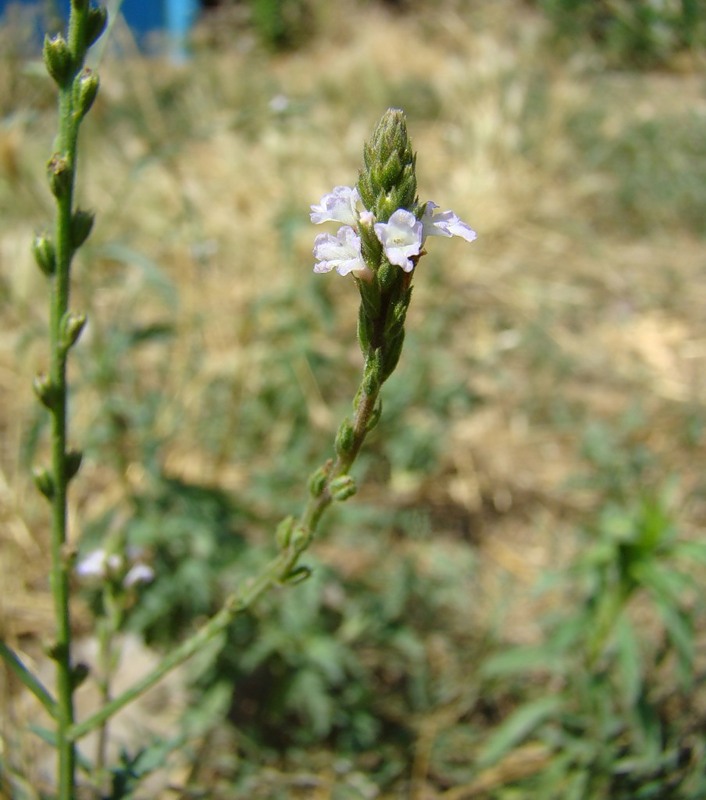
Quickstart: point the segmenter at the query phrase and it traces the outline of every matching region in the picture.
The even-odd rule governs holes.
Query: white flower
[[[321,234],[316,237],[314,247],[314,255],[317,260],[313,271],[319,273],[328,272],[335,268],[340,275],[346,275],[352,272],[366,272],[367,268],[362,258],[360,237],[352,227],[345,225],[339,229],[335,237],[329,234]]]
[[[423,229],[423,238],[434,235],[447,237],[458,236],[469,242],[474,241],[477,237],[477,233],[465,223],[458,218],[458,216],[451,211],[437,212],[438,205],[430,201],[426,203],[426,205],[421,221]]]
[[[318,224],[328,221],[335,221],[353,226],[357,225],[359,215],[364,209],[357,189],[345,186],[337,186],[331,193],[324,196],[319,205],[311,205],[311,222]]]
[[[85,580],[101,580],[120,570],[123,562],[121,557],[117,554],[108,554],[104,549],[98,549],[91,552],[76,565],[75,571],[77,576]]]
[[[272,97],[269,102],[268,105],[271,111],[275,113],[281,114],[288,110],[290,103],[289,98],[285,95],[280,93]]]
[[[423,225],[410,211],[399,209],[390,216],[388,223],[375,223],[374,228],[377,237],[382,244],[386,257],[390,263],[399,266],[406,272],[411,272],[415,264],[413,257],[418,256],[421,252],[423,237]]]
[[[140,563],[136,563],[127,573],[123,581],[123,585],[125,588],[129,588],[141,583],[149,583],[154,579],[155,575],[154,570],[146,564]]]

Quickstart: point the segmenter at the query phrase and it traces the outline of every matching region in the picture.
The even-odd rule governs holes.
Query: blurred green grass
[[[303,50],[274,56],[233,43],[213,49],[207,34],[186,69],[134,57],[101,65],[103,90],[85,126],[80,195],[98,214],[95,232],[76,265],[74,306],[88,309],[91,324],[72,364],[74,437],[87,453],[73,496],[74,537],[86,549],[118,525],[153,554],[159,575],[133,612],[131,625],[159,648],[183,636],[268,554],[275,522],[301,504],[304,479],[330,452],[336,423],[348,408],[360,366],[355,334],[356,297],[348,281],[312,275],[310,204],[335,185],[354,182],[369,128],[389,104],[406,108],[419,160],[420,195],[453,209],[480,232],[472,249],[452,241],[434,247],[418,273],[401,367],[385,388],[383,419],[359,462],[360,494],[331,514],[311,557],[315,577],[269,598],[239,622],[193,678],[191,780],[217,796],[297,797],[296,779],[330,797],[512,797],[523,796],[632,797],[674,784],[672,797],[699,797],[697,728],[704,723],[700,688],[678,689],[673,661],[647,653],[644,681],[665,741],[682,743],[681,757],[657,776],[633,769],[643,788],[616,779],[645,728],[620,727],[603,765],[577,750],[582,736],[595,745],[606,732],[579,702],[574,719],[552,728],[542,701],[560,685],[573,701],[583,692],[605,704],[608,727],[621,717],[609,679],[595,695],[570,680],[587,666],[577,661],[551,679],[528,674],[501,684],[479,670],[486,656],[513,645],[554,646],[548,621],[562,613],[575,624],[592,582],[536,595],[537,581],[575,567],[585,552],[637,518],[645,495],[661,496],[674,484],[660,529],[698,540],[705,516],[704,451],[705,281],[703,143],[706,139],[706,103],[698,74],[606,73],[553,52],[544,19],[523,4],[507,1],[401,15],[352,4]],[[46,445],[45,417],[32,400],[31,377],[44,365],[45,288],[28,252],[32,234],[46,225],[51,207],[43,176],[53,128],[51,89],[34,68],[5,52],[0,135],[0,462],[2,482],[3,628],[20,640],[49,637],[45,516],[26,475]],[[526,740],[511,730],[491,765],[484,742],[527,701]],[[701,671],[702,623],[698,622],[694,660]],[[570,796],[588,769],[598,778]],[[83,629],[90,623],[87,597],[78,614]],[[639,602],[631,617],[641,624],[646,611]],[[649,629],[662,631],[648,608]]]

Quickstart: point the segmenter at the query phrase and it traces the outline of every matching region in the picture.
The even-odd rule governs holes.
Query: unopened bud
[[[52,37],[46,36],[44,41],[43,50],[43,56],[46,67],[50,75],[60,87],[65,86],[72,76],[74,68],[73,59],[68,45],[65,38],[59,34]]]
[[[55,487],[54,480],[50,472],[44,467],[35,467],[32,471],[34,481],[37,488],[46,499],[51,500],[54,495]]]
[[[81,464],[83,455],[81,451],[77,450],[70,450],[65,453],[66,477],[67,481],[72,479],[79,471]]]
[[[64,197],[70,190],[72,182],[72,172],[68,160],[59,154],[54,154],[48,163],[47,167],[49,183],[52,192],[57,199]]]
[[[79,662],[71,669],[71,683],[73,688],[77,689],[80,685],[84,683],[90,672],[89,666],[84,662]]]
[[[332,480],[329,486],[330,494],[335,501],[342,502],[353,496],[357,490],[356,484],[353,478],[349,475],[342,475]]]
[[[74,82],[73,90],[74,94],[74,110],[78,118],[82,118],[90,110],[97,95],[99,87],[99,76],[92,70],[86,67],[77,77]]]
[[[104,31],[107,25],[108,19],[108,14],[106,8],[102,6],[89,9],[86,27],[86,46],[87,48],[94,44]]]
[[[72,347],[77,341],[87,322],[87,318],[84,313],[67,311],[62,319],[61,324],[61,346],[66,350]]]
[[[289,516],[280,522],[276,529],[275,536],[276,544],[280,550],[284,550],[289,546],[293,529],[294,529],[295,521],[293,517]]]
[[[306,549],[311,540],[311,533],[308,529],[301,525],[296,525],[293,530],[291,536],[291,545],[296,552],[299,553]]]
[[[318,497],[323,493],[326,483],[331,465],[329,460],[325,465],[319,468],[310,476],[308,485],[309,491],[312,497]]]
[[[55,408],[58,397],[58,390],[56,386],[49,376],[43,373],[36,376],[33,381],[33,388],[37,397],[44,406],[50,410]]]
[[[81,209],[77,209],[72,216],[71,223],[71,244],[74,249],[78,249],[87,239],[91,232],[94,222],[95,216],[93,212]]]
[[[35,237],[32,248],[36,263],[46,276],[51,277],[56,272],[56,257],[54,245],[50,238],[44,234],[40,234]]]
[[[355,444],[355,438],[353,426],[347,417],[341,424],[336,435],[335,444],[336,453],[341,456],[346,456],[350,454]]]
[[[409,141],[404,113],[398,109],[388,109],[382,117],[372,135],[370,140],[364,147],[364,162],[365,166],[360,175],[358,189],[364,206],[373,212],[378,222],[387,222],[391,214],[399,208],[413,210],[417,203],[415,170],[416,158]]]

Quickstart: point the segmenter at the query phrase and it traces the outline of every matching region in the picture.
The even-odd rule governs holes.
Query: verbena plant
[[[76,797],[79,765],[88,773],[89,786],[104,794],[106,779],[105,747],[109,719],[222,633],[271,586],[305,580],[311,571],[299,562],[312,541],[324,512],[334,503],[349,499],[357,489],[350,471],[370,430],[376,426],[381,416],[380,390],[398,364],[404,341],[406,316],[412,294],[412,279],[429,236],[458,236],[471,243],[477,234],[451,211],[440,212],[433,202],[419,203],[415,170],[416,158],[408,137],[404,113],[395,109],[386,111],[363,150],[364,164],[355,187],[338,186],[311,209],[313,223],[337,222],[339,232],[316,237],[314,272],[350,275],[360,294],[357,334],[364,361],[362,378],[354,399],[352,412],[339,426],[332,455],[308,480],[308,498],[299,516],[287,516],[276,529],[277,556],[228,597],[222,607],[198,631],[169,652],[154,669],[121,694],[112,697],[111,672],[116,661],[115,634],[121,630],[128,605],[134,601],[135,587],[153,577],[152,568],[127,547],[124,532],[105,538],[100,547],[77,562],[77,552],[67,530],[67,502],[69,485],[80,469],[82,454],[69,446],[67,361],[86,323],[86,315],[71,309],[71,270],[74,256],[90,235],[94,215],[78,206],[75,199],[80,127],[99,90],[98,74],[84,65],[88,50],[104,31],[108,17],[104,8],[91,6],[89,0],[72,0],[67,33],[45,38],[44,62],[58,89],[59,125],[54,152],[48,162],[48,182],[56,207],[54,230],[37,236],[33,246],[37,264],[48,279],[50,289],[49,370],[35,379],[35,392],[51,417],[51,463],[35,468],[35,482],[51,508],[51,578],[56,634],[49,652],[57,668],[54,690],[47,688],[6,643],[0,644],[2,657],[51,716],[54,728],[41,733],[57,748],[56,790],[59,800]],[[71,581],[73,574],[98,583],[100,613],[97,626],[99,653],[96,678],[104,702],[86,719],[75,718],[74,692],[88,674],[88,667],[75,661],[72,644]],[[94,763],[78,752],[78,742],[91,731],[99,731],[99,745]],[[113,780],[112,797],[123,796],[127,788],[124,779]]]

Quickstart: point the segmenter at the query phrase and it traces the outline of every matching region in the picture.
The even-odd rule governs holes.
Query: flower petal
[[[361,255],[361,239],[351,226],[342,226],[335,236],[328,234],[321,234],[316,237],[314,247],[314,255],[317,260],[313,271],[318,273],[329,272],[334,268],[340,275],[346,275],[351,272],[368,270]]]
[[[472,229],[455,214],[451,211],[437,212],[438,206],[429,200],[426,205],[421,221],[423,228],[423,237],[436,235],[445,237],[458,236],[469,242],[474,241],[477,237],[476,232]]]
[[[344,186],[336,186],[332,192],[324,196],[319,205],[312,205],[310,217],[313,223],[318,224],[328,221],[335,221],[350,225],[357,225],[359,213],[363,210],[359,194],[357,188]]]
[[[374,228],[377,237],[383,246],[386,257],[390,263],[401,267],[404,271],[409,272],[415,267],[412,257],[420,255],[423,236],[423,227],[421,222],[410,212],[404,209],[398,209],[390,217],[387,223],[375,223]]]

